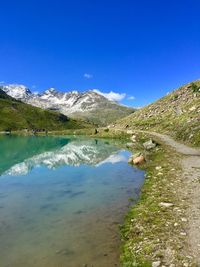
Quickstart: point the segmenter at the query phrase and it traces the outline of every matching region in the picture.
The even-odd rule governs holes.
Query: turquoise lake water
[[[30,137],[0,136],[0,267],[80,267],[106,267],[119,266],[119,249],[120,243],[119,226],[123,221],[125,215],[131,205],[130,198],[137,199],[144,180],[144,172],[134,168],[127,163],[130,153],[122,148],[123,146],[119,141],[69,137]]]

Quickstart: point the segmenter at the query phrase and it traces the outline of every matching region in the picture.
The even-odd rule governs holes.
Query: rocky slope
[[[88,127],[92,126],[82,121],[73,120],[62,114],[53,111],[45,110],[23,103],[19,100],[13,98],[0,89],[0,131],[11,130],[34,129],[57,130],[72,129],[76,129]]]
[[[181,87],[153,103],[135,112],[135,113],[120,120],[118,120],[115,126],[117,128],[136,129],[148,131],[153,131],[170,134],[174,138],[196,146],[200,146],[200,80],[187,84]]]
[[[47,89],[44,93],[40,94],[32,94],[30,90],[26,87],[22,85],[8,85],[2,86],[0,88],[4,91],[9,95],[21,101],[32,105],[40,108],[53,110],[58,111],[63,114],[69,116],[73,118],[83,118],[95,124],[106,125],[114,121],[119,118],[125,117],[134,111],[134,109],[123,106],[116,102],[109,100],[103,96],[93,91],[87,91],[83,93],[80,93],[76,91],[66,92],[59,92],[53,88]]]

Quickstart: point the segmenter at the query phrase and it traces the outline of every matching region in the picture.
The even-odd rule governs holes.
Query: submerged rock
[[[131,163],[132,165],[133,161],[133,157],[132,156],[128,159],[128,163]]]

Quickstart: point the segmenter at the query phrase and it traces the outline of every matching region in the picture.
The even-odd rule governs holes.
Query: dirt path
[[[175,141],[171,138],[169,136],[160,134],[154,132],[148,133],[150,135],[158,137],[160,140],[170,146],[182,155],[181,160],[181,164],[183,172],[183,177],[186,183],[187,193],[186,191],[187,198],[189,202],[189,207],[187,212],[188,226],[188,242],[189,250],[191,254],[196,260],[198,266],[200,266],[200,149],[191,148],[183,144],[179,143]]]

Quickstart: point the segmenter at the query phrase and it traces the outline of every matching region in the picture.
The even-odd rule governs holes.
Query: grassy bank
[[[49,130],[48,135],[83,135],[98,138],[118,139],[127,139],[128,141],[129,135],[123,130],[120,131],[120,130],[104,128],[87,128],[83,129],[71,129],[60,131],[50,131]]]
[[[158,146],[149,153],[145,152],[147,161],[141,168],[146,170],[146,177],[139,202],[133,206],[126,217],[125,222],[121,229],[123,243],[121,257],[122,267],[132,267],[134,266],[143,267],[152,266],[153,261],[158,266],[193,266],[187,252],[185,227],[186,227],[185,211],[187,207],[184,194],[184,184],[180,175],[179,156],[170,148],[163,144]],[[139,139],[139,142],[134,150],[142,150],[141,143],[150,138],[143,134]]]
[[[44,131],[37,132],[34,134],[39,136],[50,135],[60,136],[65,135],[73,135],[87,136],[97,138],[119,139],[128,140],[129,136],[124,130],[119,130],[104,128],[97,128],[99,129],[91,128],[78,129],[70,128],[72,129],[58,130],[50,130],[46,132]],[[12,131],[11,134],[16,135],[22,135],[24,136],[33,135],[33,133],[32,131],[22,130],[15,130],[17,131]],[[6,132],[0,132],[0,134],[6,134]]]

